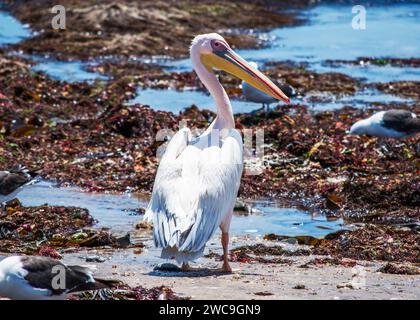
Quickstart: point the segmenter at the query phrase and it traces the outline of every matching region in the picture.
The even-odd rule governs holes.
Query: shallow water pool
[[[134,214],[136,208],[147,206],[147,200],[128,194],[116,194],[86,193],[74,188],[57,188],[51,183],[45,181],[26,187],[18,196],[24,206],[36,206],[48,203],[49,205],[76,206],[88,209],[97,222],[97,227],[110,227],[113,231],[123,232],[132,231],[136,222],[142,219],[141,215]],[[333,231],[343,229],[343,219],[330,220],[324,215],[319,215],[292,208],[276,207],[274,203],[266,202],[255,202],[251,204],[259,213],[243,216],[234,215],[231,226],[231,234],[236,235],[262,236],[268,233],[273,233],[290,236],[301,235],[310,235],[316,237],[321,237]]]
[[[17,43],[25,38],[26,38],[32,35],[28,27],[25,26],[12,16],[8,13],[0,10],[0,46]]]
[[[146,89],[138,88],[136,97],[128,103],[133,104],[137,103],[149,105],[155,110],[168,111],[172,112],[176,114],[188,107],[194,104],[201,109],[207,109],[215,111],[215,103],[211,96],[202,91],[188,90],[180,91],[172,89],[156,89],[148,88]],[[309,106],[315,112],[338,109],[350,105],[354,107],[363,108],[368,107],[374,103],[412,103],[411,100],[380,92],[379,90],[367,89],[352,95],[348,95],[337,98],[331,95],[320,95],[314,96],[308,95],[303,97],[293,98],[291,104],[304,104]],[[241,100],[231,99],[232,109],[235,114],[242,113],[248,113],[261,108],[262,104]],[[276,107],[275,102],[270,107]]]
[[[215,111],[215,104],[213,99],[210,95],[205,93],[205,92],[193,90],[186,90],[180,91],[172,89],[154,89],[148,88],[146,89],[138,88],[136,98],[128,102],[131,104],[139,103],[149,105],[156,110],[169,111],[176,114],[186,108],[194,104],[201,109],[207,109]],[[240,113],[249,112],[261,108],[261,104],[257,104],[247,101],[231,100],[232,107],[234,113]]]
[[[38,63],[32,67],[32,70],[37,71],[41,71],[45,73],[54,79],[71,83],[74,82],[93,81],[98,79],[101,80],[105,80],[108,78],[98,73],[92,72],[87,70],[88,64],[84,63],[80,61],[58,61],[43,59],[38,59]]]
[[[363,65],[349,65],[333,66],[324,64],[324,60],[353,60],[359,57],[388,57],[407,58],[418,57],[420,50],[420,3],[406,3],[402,4],[366,6],[366,30],[354,30],[351,24],[353,19],[352,6],[328,4],[315,6],[309,9],[300,11],[299,14],[302,18],[306,18],[308,22],[302,25],[274,29],[268,32],[267,37],[269,41],[266,48],[258,49],[238,50],[238,53],[246,59],[260,62],[289,60],[295,62],[302,62],[309,63],[309,69],[320,72],[341,72],[353,77],[365,79],[370,82],[383,82],[405,80],[420,80],[420,68]],[[167,69],[171,71],[184,71],[191,70],[191,63],[189,59],[166,61]]]

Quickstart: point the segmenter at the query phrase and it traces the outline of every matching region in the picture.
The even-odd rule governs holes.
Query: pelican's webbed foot
[[[206,268],[196,267],[192,267],[187,263],[183,263],[181,267],[181,270],[184,272],[198,272],[207,271],[210,269]]]

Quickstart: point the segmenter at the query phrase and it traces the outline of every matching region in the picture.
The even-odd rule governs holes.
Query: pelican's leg
[[[221,240],[223,249],[223,260],[222,271],[227,272],[232,272],[232,268],[230,267],[229,260],[229,253],[228,249],[229,241],[229,233],[227,232],[223,232],[222,230],[222,236]]]
[[[181,270],[184,272],[199,272],[206,271],[210,270],[208,268],[196,267],[192,267],[187,263],[184,262],[181,267]]]
[[[182,263],[181,270],[184,272],[191,271],[191,266],[187,263]]]
[[[229,232],[230,224],[233,213],[231,213],[227,218],[221,225],[220,228],[222,232],[221,241],[222,246],[223,250],[223,264],[221,270],[223,272],[232,272],[232,268],[230,267],[229,260],[229,252],[228,248],[229,244]]]

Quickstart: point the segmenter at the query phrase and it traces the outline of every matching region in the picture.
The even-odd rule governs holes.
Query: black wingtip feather
[[[87,282],[79,285],[68,291],[68,293],[73,293],[87,291],[92,291],[104,289],[111,289],[117,287],[117,286],[122,284],[122,282],[117,280],[107,279],[94,278],[95,282]]]
[[[80,281],[79,283],[75,283],[68,292],[69,293],[96,290],[111,288],[121,284],[121,282],[117,280],[111,279],[103,279],[94,277],[94,282],[87,282]],[[89,276],[90,272],[89,268],[81,266],[68,266],[70,273],[76,278],[81,278],[85,277],[86,280]]]

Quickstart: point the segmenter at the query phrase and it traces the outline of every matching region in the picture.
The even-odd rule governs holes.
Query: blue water
[[[246,234],[248,235],[263,236],[270,233],[274,233],[280,235],[288,236],[309,235],[315,237],[323,237],[328,233],[342,229],[344,223],[342,219],[329,219],[324,215],[318,215],[292,208],[281,208],[273,206],[265,206],[261,204],[257,204],[256,208],[260,209],[262,213],[245,216],[234,216],[230,229],[233,234],[240,235]]]
[[[172,112],[176,114],[180,111],[194,104],[201,109],[208,109],[216,112],[214,101],[212,97],[204,92],[201,91],[189,90],[180,91],[171,89],[166,90],[162,89],[144,89],[138,88],[136,98],[130,101],[130,104],[138,103],[148,105],[157,110],[168,111]],[[231,102],[234,113],[250,112],[261,107],[261,105],[250,102],[237,100],[231,100]]]
[[[68,61],[57,61],[48,56],[31,55],[13,51],[9,54],[19,56],[33,61],[36,63],[31,68],[33,71],[46,73],[50,77],[57,80],[69,82],[69,83],[86,81],[91,82],[95,80],[106,80],[109,78],[97,72],[87,70],[90,66],[94,66],[96,62]]]
[[[420,81],[420,68],[404,67],[396,67],[389,65],[380,66],[371,64],[363,65],[355,65],[341,64],[332,66],[330,65],[326,65],[322,63],[315,63],[308,68],[321,73],[328,72],[336,72],[345,74],[355,78],[357,78],[367,82],[386,82],[410,80],[415,81]]]
[[[116,194],[86,193],[74,188],[58,188],[49,182],[43,181],[27,187],[18,195],[21,202],[27,206],[36,206],[45,204],[67,206],[77,206],[88,209],[90,213],[98,222],[97,227],[110,227],[115,231],[125,231],[132,230],[135,223],[144,217],[131,214],[136,208],[147,206],[147,199],[141,198],[128,194]],[[271,203],[255,202],[253,206],[258,209],[260,213],[244,216],[233,216],[231,231],[233,235],[254,235],[262,236],[268,233],[273,233],[290,236],[299,235],[310,235],[316,237],[321,237],[333,231],[341,229],[344,223],[342,219],[334,220],[328,220],[325,215],[316,215],[303,211],[291,208],[280,208]]]
[[[358,92],[353,95],[346,95],[338,98],[331,95],[317,95],[315,96],[309,95],[293,100],[292,103],[298,103],[307,105],[315,111],[323,111],[339,109],[345,106],[351,106],[357,108],[367,108],[377,103],[388,104],[394,103],[396,104],[400,103],[409,104],[415,103],[412,100],[384,93],[380,91],[371,89],[367,89]]]
[[[214,101],[211,96],[201,91],[189,90],[179,91],[171,89],[166,90],[162,89],[153,89],[149,88],[145,89],[139,88],[135,98],[128,103],[133,104],[137,103],[148,105],[156,110],[169,111],[176,114],[188,107],[194,104],[201,109],[208,109],[216,112]],[[353,95],[348,95],[337,98],[331,95],[321,95],[313,96],[309,95],[292,99],[291,104],[303,104],[307,105],[315,111],[321,111],[338,109],[344,106],[350,106],[362,108],[371,106],[374,103],[412,103],[411,99],[406,99],[374,90],[370,89],[368,90],[360,91]],[[247,113],[255,110],[261,108],[261,104],[250,102],[243,100],[236,100],[230,99],[234,113]],[[272,107],[277,106],[273,102]]]
[[[42,181],[42,182],[26,187],[19,195],[20,201],[27,206],[37,206],[45,204],[61,206],[76,206],[88,209],[90,213],[98,222],[97,226],[102,227],[111,227],[122,230],[132,227],[135,222],[139,221],[141,217],[129,213],[137,208],[146,206],[148,204],[137,197],[127,194],[120,195],[116,194],[109,194],[89,193],[83,192],[76,188],[58,188],[49,182]]]
[[[9,14],[0,10],[0,46],[17,43],[23,39],[31,36],[30,30]]]
[[[238,50],[238,53],[246,59],[261,62],[290,60],[296,62],[308,62],[311,70],[322,72],[334,71],[342,72],[351,76],[364,78],[370,82],[384,82],[398,80],[420,80],[420,68],[398,68],[387,66],[344,66],[340,67],[326,66],[322,62],[328,59],[339,60],[353,60],[359,57],[394,57],[403,58],[420,57],[420,3],[414,4],[412,3],[366,7],[366,30],[354,30],[351,25],[353,15],[351,11],[352,6],[344,5],[319,5],[304,11],[300,14],[310,22],[304,25],[274,29],[268,33],[268,38],[273,40],[268,43],[266,48],[260,49]],[[180,60],[166,62],[167,69],[171,71],[184,71],[191,70],[191,64],[188,58]]]
[[[271,33],[276,39],[270,48],[259,50],[241,50],[242,56],[260,60],[289,60],[314,62],[329,59],[355,59],[362,56],[411,58],[420,54],[420,4],[402,4],[400,5],[366,7],[366,30],[354,30],[351,25],[354,15],[351,10],[353,6],[331,5],[322,5],[312,8],[303,14],[309,18],[309,24],[296,27],[274,29]]]
[[[38,63],[31,68],[35,71],[40,71],[44,72],[54,79],[69,82],[92,81],[98,79],[106,79],[108,78],[98,73],[86,71],[88,64],[78,61],[65,62],[48,59],[37,56],[22,55],[38,62]],[[7,12],[0,11],[0,46],[18,43],[20,41],[33,35],[32,34],[29,29]]]
[[[32,70],[37,71],[41,71],[47,74],[52,78],[57,80],[69,82],[74,82],[93,81],[99,79],[105,80],[108,79],[107,77],[95,72],[91,72],[86,70],[87,64],[83,62],[79,61],[55,61],[47,60],[38,63],[32,67]]]

